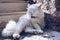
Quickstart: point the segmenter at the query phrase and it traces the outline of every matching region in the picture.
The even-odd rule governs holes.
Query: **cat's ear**
[[[37,6],[40,7],[41,7],[42,3],[41,1],[40,3],[36,3]]]

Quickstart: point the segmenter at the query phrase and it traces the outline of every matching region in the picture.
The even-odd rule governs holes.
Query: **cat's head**
[[[28,7],[27,9],[27,13],[31,14],[31,16],[36,17],[40,16],[42,13],[41,7],[42,3],[36,3],[38,4],[33,4]]]

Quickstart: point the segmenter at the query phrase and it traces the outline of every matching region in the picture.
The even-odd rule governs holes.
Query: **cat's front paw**
[[[14,35],[13,33],[13,38],[16,39],[16,38],[20,38],[20,35],[16,33]]]
[[[37,35],[38,34],[42,34],[43,32],[43,30],[36,30]]]

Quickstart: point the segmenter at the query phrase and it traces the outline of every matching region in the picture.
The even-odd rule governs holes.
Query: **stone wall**
[[[44,28],[48,29],[51,29],[56,31],[60,31],[60,12],[56,11],[55,14],[50,15],[52,14],[45,14],[45,15],[46,21],[45,19],[46,23],[46,27]]]
[[[26,3],[23,2],[21,3],[0,3],[0,13],[4,13],[11,12],[17,12],[26,11],[27,3],[25,2]]]
[[[50,4],[46,4],[47,6],[45,6],[46,7],[48,6],[48,9],[50,11],[51,14],[45,14],[46,27],[45,27],[46,29],[52,29],[52,30],[60,31],[60,4],[59,4],[60,3],[60,0],[50,0],[50,2],[49,2]],[[45,3],[46,3],[46,2]],[[51,4],[51,5],[50,5]]]
[[[0,0],[0,3],[13,3],[16,2],[14,3],[23,1],[25,0]]]
[[[56,5],[57,11],[60,11],[60,0],[56,0]]]
[[[42,2],[42,4],[41,8],[44,10],[47,10],[51,13],[49,14],[53,14],[56,10],[55,4],[55,0],[37,0],[37,3]]]

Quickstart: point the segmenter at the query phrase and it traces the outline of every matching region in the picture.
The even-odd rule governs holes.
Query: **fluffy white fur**
[[[13,35],[14,39],[16,36],[19,36],[19,32],[20,34],[25,28],[27,24],[30,24],[28,23],[32,20],[29,19],[31,19],[31,15],[28,13],[20,17],[18,21],[16,26],[16,30],[14,34]],[[16,35],[16,34],[17,34],[18,35]]]
[[[43,32],[42,28],[43,30],[45,25],[44,18],[44,12],[47,13],[51,13],[48,11],[43,9],[44,5],[43,6],[41,1],[40,3],[33,4],[28,7],[27,9],[28,13],[32,14],[30,15],[36,18],[31,18],[31,22],[33,26],[35,29],[31,28],[31,26],[28,26],[25,30],[25,32],[33,33],[31,32],[43,33]]]
[[[38,4],[33,4],[27,8],[28,9],[28,13],[30,13],[32,17],[32,16],[36,18],[31,18],[31,22],[36,31],[39,33],[43,33],[43,30],[42,30],[44,27],[45,26],[45,23],[44,23],[44,13],[43,10],[41,9],[41,3]],[[25,32],[33,32],[31,28],[28,30],[28,28],[27,29],[25,29]],[[42,28],[42,29],[41,28]]]
[[[16,27],[14,26],[16,26],[16,22],[12,20],[10,21],[9,21],[5,27],[2,32],[2,36],[8,36],[6,37],[13,35],[13,34],[15,31]]]
[[[6,26],[3,30],[2,32],[2,36],[11,36],[12,34],[13,38],[19,38],[20,37],[19,33],[21,33],[23,31],[27,24],[29,24],[31,17],[32,16],[28,13],[29,14],[26,14],[20,17],[17,23],[14,21],[9,21]]]

